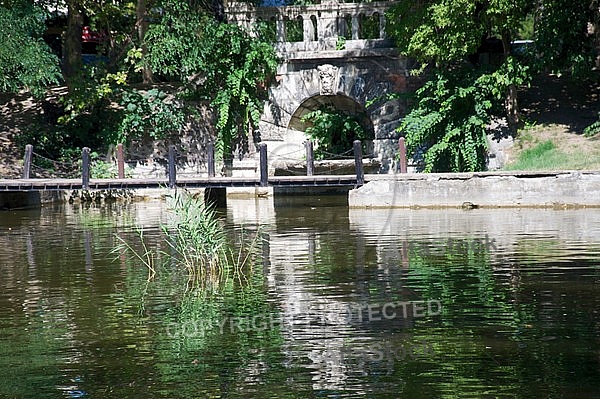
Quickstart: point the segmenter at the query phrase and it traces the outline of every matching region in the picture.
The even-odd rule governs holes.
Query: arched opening
[[[285,23],[286,42],[300,42],[304,40],[303,20],[302,16],[299,16],[294,19],[290,19],[287,15],[284,19]]]
[[[364,157],[369,157],[372,153],[371,147],[374,136],[374,127],[365,107],[346,95],[317,95],[304,100],[291,117],[288,128],[309,134],[320,148],[315,154],[320,154],[320,159],[331,158],[340,158],[346,155],[352,156],[352,142],[356,139],[363,141],[363,151]]]
[[[359,21],[359,39],[364,39],[368,40],[379,39],[381,30],[380,23],[380,18],[379,13],[376,12],[369,16],[364,14],[360,14]]]
[[[310,18],[310,19],[312,26],[310,41],[317,41],[318,39],[318,34],[317,36],[318,29],[317,22],[317,18],[315,15],[311,15]]]
[[[277,43],[277,29],[276,20],[274,16],[269,19],[265,20],[263,18],[259,17],[257,20],[258,25],[265,39],[266,40],[271,43]]]
[[[338,30],[339,36],[340,36],[348,40],[352,40],[352,17],[349,13],[338,19]]]

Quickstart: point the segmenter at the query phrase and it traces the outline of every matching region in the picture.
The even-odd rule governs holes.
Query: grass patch
[[[514,146],[509,152],[509,159],[513,160],[504,166],[504,170],[600,170],[600,137],[586,137],[580,133],[573,132],[569,126],[552,124],[541,124],[520,131]]]
[[[531,170],[554,169],[560,169],[564,163],[564,159],[568,157],[564,154],[557,150],[556,146],[552,140],[547,140],[521,152],[516,162],[507,166],[505,169],[510,170]]]

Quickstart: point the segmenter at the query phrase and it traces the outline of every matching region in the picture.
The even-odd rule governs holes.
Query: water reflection
[[[66,206],[0,213],[0,397],[231,397],[378,397],[382,398],[503,397],[544,397],[585,398],[600,397],[600,210],[357,210],[338,205],[335,198],[324,197],[319,204],[265,199],[231,200],[223,218],[235,236],[242,226],[251,229],[264,225],[263,256],[243,281],[231,281],[214,295],[185,294],[176,274],[166,273],[148,285],[146,270],[128,259],[109,254],[117,233],[135,242],[135,227],[142,224],[153,246],[164,249],[158,226],[169,214],[161,202],[82,207]]]

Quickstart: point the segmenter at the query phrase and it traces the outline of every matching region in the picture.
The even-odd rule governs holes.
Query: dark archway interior
[[[332,108],[357,117],[359,122],[368,134],[369,137],[374,137],[374,129],[373,124],[364,107],[360,104],[351,98],[343,95],[316,95],[305,100],[295,111],[290,120],[288,127],[295,130],[304,131],[309,127],[308,123],[302,122],[302,118],[307,114],[316,110],[326,108]]]

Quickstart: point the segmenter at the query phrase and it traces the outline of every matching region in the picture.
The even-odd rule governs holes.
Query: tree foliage
[[[454,1],[438,0],[402,1],[389,14],[389,29],[403,53],[420,61],[423,66],[421,71],[428,70],[430,81],[418,92],[416,105],[406,118],[400,129],[405,134],[413,157],[418,149],[425,151],[425,171],[472,171],[485,169],[485,128],[491,117],[503,104],[510,122],[517,122],[516,85],[526,83],[525,67],[520,65],[516,59],[508,56],[511,38],[520,27],[520,22],[530,8],[526,0],[494,0],[484,1],[458,0]],[[495,35],[501,36],[504,60],[500,65],[479,65],[477,54],[485,40]],[[474,63],[468,63],[468,58],[475,59]]]
[[[45,14],[43,9],[29,2],[23,1],[14,1],[9,7],[0,3],[0,61],[0,92],[15,92],[21,89],[27,89],[39,96],[48,84],[57,84],[61,78],[58,59],[51,51],[49,47],[43,40]]]
[[[182,104],[173,97],[161,90],[155,88],[147,91],[133,90],[124,90],[121,96],[121,104],[123,108],[123,115],[118,126],[117,135],[115,142],[127,142],[131,140],[146,138],[159,139],[164,137],[169,133],[176,133],[181,130],[185,120],[185,114]]]
[[[489,123],[492,115],[498,113],[500,104],[507,87],[512,84],[521,84],[526,77],[526,71],[510,60],[493,73],[484,73],[470,68],[466,71],[439,71],[417,91],[418,105],[404,118],[399,130],[406,135],[408,153],[424,158],[424,172],[467,171],[479,171],[485,168],[487,146],[486,127]]]
[[[213,99],[213,103],[218,112],[218,121],[216,127],[221,139],[218,148],[225,154],[231,152],[231,146],[234,140],[239,139],[244,140],[250,131],[256,132],[262,111],[262,104],[266,96],[266,90],[277,67],[277,60],[273,46],[249,35],[236,25],[220,23],[216,28],[214,38],[205,49],[205,54],[210,61],[206,81],[210,83],[204,87],[217,95]]]
[[[117,0],[106,2],[91,0],[68,0],[69,20],[74,25],[70,37],[74,42],[66,50],[64,67],[76,66],[75,79],[68,79],[70,94],[61,102],[64,108],[60,123],[46,139],[49,146],[53,143],[105,143],[118,137],[127,140],[142,134],[154,137],[177,130],[174,125],[181,121],[179,112],[189,112],[179,104],[190,96],[208,101],[217,112],[217,148],[222,156],[228,156],[245,145],[252,134],[256,135],[266,91],[277,65],[274,48],[261,31],[249,32],[236,25],[222,23],[218,2],[206,0]],[[597,0],[568,1],[562,0],[400,0],[387,16],[387,29],[403,53],[420,61],[427,76],[432,77],[435,87],[442,81],[446,91],[425,89],[418,94],[413,115],[409,113],[408,121],[430,109],[439,120],[429,131],[418,131],[418,123],[403,123],[404,134],[424,138],[440,159],[431,169],[482,167],[481,159],[465,161],[468,153],[483,156],[483,151],[452,150],[464,161],[452,163],[441,162],[450,147],[462,142],[475,131],[471,121],[483,122],[503,106],[507,115],[517,112],[516,86],[525,82],[525,67],[506,57],[502,65],[487,69],[479,65],[467,65],[466,59],[477,51],[486,37],[500,37],[507,57],[510,42],[518,32],[528,32],[536,43],[536,55],[529,71],[540,70],[581,75],[592,68],[600,41],[600,6]],[[40,95],[46,86],[62,81],[58,60],[41,38],[47,11],[42,7],[50,1],[0,0],[0,92],[25,89]],[[85,66],[76,52],[85,16],[85,24],[107,37],[100,50],[107,60],[104,66]],[[186,88],[176,101],[169,102],[131,87],[131,83],[148,82],[153,80],[170,81]],[[324,111],[314,119],[328,124],[330,116]],[[463,140],[448,139],[447,134],[458,131]],[[436,109],[432,104],[452,108],[454,113]],[[465,102],[467,97],[473,106],[457,106]],[[504,95],[489,94],[495,90],[504,90]],[[461,76],[448,76],[443,69]],[[64,140],[57,140],[60,132],[64,133]],[[148,117],[147,112],[160,115]],[[483,87],[484,83],[497,87]]]
[[[205,12],[192,6],[187,1],[167,0],[162,3],[163,11],[158,17],[158,21],[149,27],[144,39],[148,48],[148,52],[144,58],[143,62],[147,63],[154,71],[159,73],[165,80],[180,80],[185,81],[202,69],[201,51],[204,39],[202,32],[202,27],[207,24],[211,24],[211,17]]]
[[[401,51],[425,64],[432,64],[442,67],[462,61],[468,56],[475,53],[482,44],[482,39],[493,36],[505,37],[509,41],[504,43],[506,52],[511,39],[520,28],[524,20],[533,10],[533,2],[529,0],[489,0],[483,1],[461,0],[428,0],[414,1],[402,0],[388,12],[387,28]]]
[[[95,149],[102,150],[115,143],[113,139],[122,114],[113,104],[126,86],[126,73],[107,74],[104,70],[96,68],[87,68],[82,70],[80,76],[74,81],[70,91],[59,97],[57,101],[49,101],[45,103],[47,110],[34,131],[25,132],[18,138],[22,145],[32,144],[38,153],[43,154],[48,158],[61,160],[67,162],[80,157],[80,149],[86,146]],[[44,130],[43,134],[38,130]]]
[[[406,0],[400,2],[389,11],[386,25],[401,52],[412,57],[425,64],[430,63],[439,65],[451,63],[463,58],[476,51],[484,32],[484,27],[477,21],[476,8],[477,3],[471,0],[460,0],[452,1],[432,0],[412,1]]]
[[[534,39],[536,44],[538,65],[541,69],[545,69],[558,74],[568,72],[579,78],[587,76],[595,64],[600,46],[600,3],[596,0],[565,1],[561,0],[540,0],[536,2]]]
[[[104,4],[87,0],[68,0],[69,12],[78,18],[67,18],[67,31],[71,33],[69,45],[65,45],[65,66],[68,71],[68,95],[60,99],[61,110],[49,137],[55,142],[75,148],[82,144],[106,146],[117,141],[127,142],[142,138],[158,139],[180,130],[192,109],[187,100],[206,100],[218,113],[216,147],[221,156],[229,157],[238,144],[247,144],[248,134],[256,132],[269,80],[274,74],[277,64],[274,48],[256,32],[249,32],[236,25],[221,23],[214,17],[219,14],[214,2],[191,0],[118,0]],[[22,13],[26,18],[16,23],[16,10],[1,8],[0,17],[11,22],[0,27],[15,49],[22,41],[34,47],[25,49],[39,58],[27,59],[10,49],[0,48],[0,88],[14,88],[39,82],[38,89],[42,92],[45,84],[57,83],[60,76],[56,57],[40,50],[43,19],[30,8]],[[84,14],[91,29],[102,33],[105,40],[99,49],[107,62],[92,65],[83,64],[77,46],[81,47],[81,26]],[[131,84],[153,79],[168,82],[179,89],[174,98],[158,89],[149,87],[140,88]],[[7,31],[22,29],[23,34],[15,39]],[[48,149],[58,156],[56,148],[48,142]],[[48,62],[42,56],[54,62],[54,69],[47,66]],[[29,35],[27,39],[20,38],[25,34]]]
[[[215,147],[221,156],[228,157],[235,149],[236,143],[244,143],[252,132],[256,132],[268,83],[275,72],[278,63],[273,45],[261,39],[259,32],[249,32],[237,25],[222,23],[206,16],[190,15],[181,8],[175,8],[171,15],[167,12],[161,23],[150,27],[147,35],[148,53],[148,62],[156,72],[188,82],[189,88],[194,95],[210,101],[218,115],[216,127],[219,136]]]

